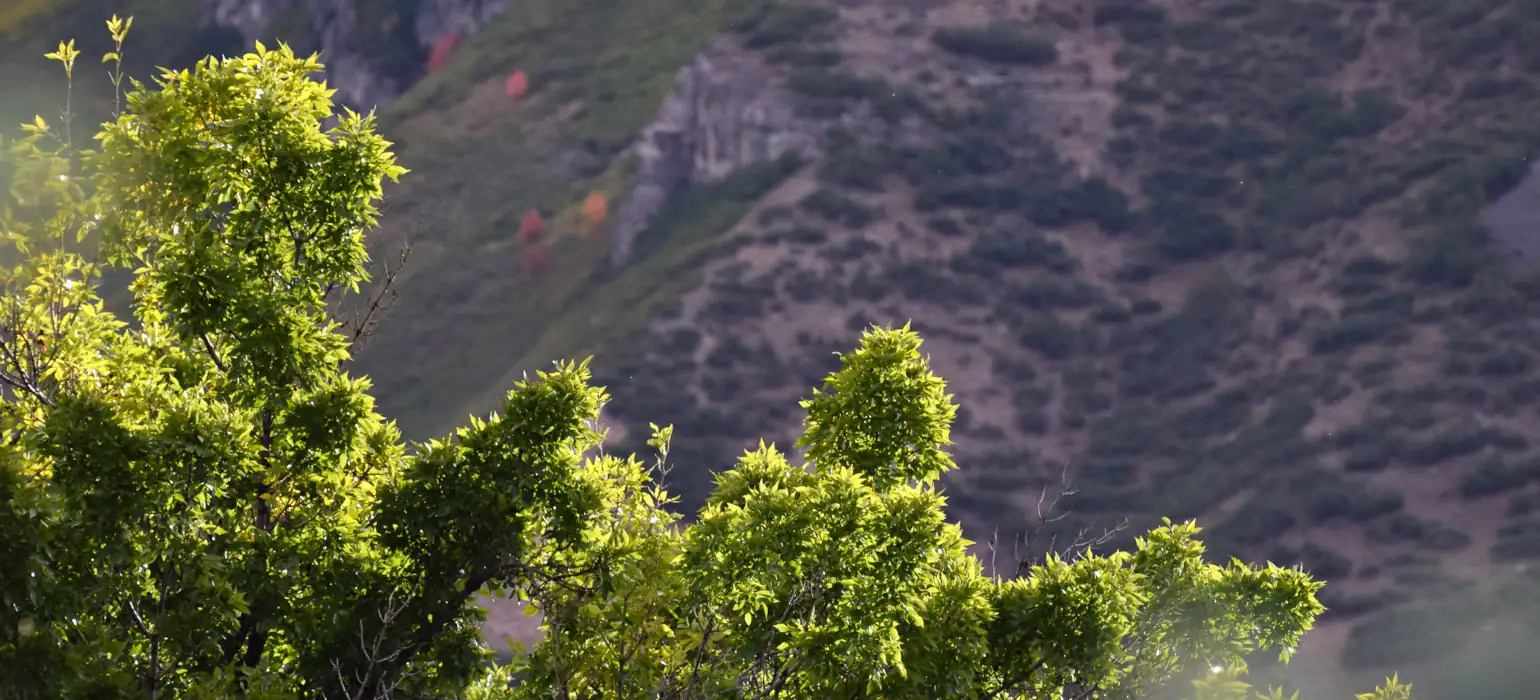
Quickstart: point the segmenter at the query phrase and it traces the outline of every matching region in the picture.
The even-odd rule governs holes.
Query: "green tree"
[[[374,225],[382,181],[402,174],[367,116],[345,113],[330,130],[330,91],[311,79],[319,63],[258,45],[254,53],[164,74],[151,86],[131,82],[124,111],[102,126],[93,150],[74,148],[68,126],[38,119],[6,147],[0,234],[16,248],[0,305],[0,698],[520,698],[1133,697],[1211,667],[1226,669],[1195,689],[1204,697],[1244,697],[1244,656],[1260,649],[1288,653],[1319,612],[1318,583],[1296,569],[1205,564],[1194,524],[1167,524],[1139,541],[1137,551],[1052,557],[1009,580],[987,575],[944,510],[936,479],[955,466],[945,449],[955,408],[908,328],[871,331],[806,406],[806,469],[764,444],[724,474],[695,525],[681,526],[654,471],[666,466],[670,430],[655,428],[658,466],[602,453],[597,416],[606,398],[583,364],[564,363],[512,388],[498,413],[429,444],[405,446],[393,424],[373,410],[367,379],[346,372],[350,343],[329,304],[367,281],[364,232]],[[509,666],[491,668],[472,597],[481,590],[535,602],[547,639]],[[98,296],[106,269],[129,271],[133,315],[118,319]],[[52,55],[72,77],[78,53],[66,43]],[[119,49],[129,24],[108,22]],[[1406,698],[1396,683],[1373,698]]]
[[[732,698],[1140,698],[1195,677],[1196,698],[1245,698],[1245,657],[1269,649],[1286,658],[1323,608],[1314,596],[1322,584],[1294,567],[1207,564],[1195,523],[1166,524],[1138,540],[1134,552],[1052,554],[1009,579],[986,575],[957,526],[946,521],[936,479],[955,465],[944,450],[955,407],[921,353],[919,336],[907,328],[871,330],[808,402],[804,436],[808,468],[793,465],[773,447],[762,444],[721,475],[696,524],[674,528],[657,490],[627,505],[609,540],[624,544],[609,557],[608,579],[589,588],[541,587],[527,591],[545,616],[547,638],[523,662],[527,678],[512,697]],[[1405,700],[1410,689],[1393,680],[1362,700]]]

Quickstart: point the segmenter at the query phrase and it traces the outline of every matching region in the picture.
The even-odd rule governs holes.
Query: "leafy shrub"
[[[1096,421],[1092,428],[1086,450],[1087,458],[1134,458],[1142,456],[1151,446],[1159,443],[1163,427],[1157,413],[1142,407],[1124,407]]]
[[[1540,558],[1540,522],[1532,521],[1507,524],[1498,529],[1497,538],[1488,552],[1493,560],[1501,562],[1523,559],[1533,559]]]
[[[792,72],[787,79],[787,87],[794,92],[813,98],[835,100],[855,100],[864,99],[881,93],[879,84],[871,80],[847,72],[815,68],[802,68]]]
[[[768,63],[810,68],[828,68],[839,65],[844,58],[838,49],[795,46],[785,46],[776,48],[768,52],[765,57]]]
[[[1342,271],[1344,275],[1355,277],[1379,277],[1387,274],[1397,269],[1394,262],[1370,254],[1364,254],[1353,257],[1345,264]]]
[[[1289,530],[1295,524],[1295,516],[1285,508],[1258,502],[1254,500],[1240,510],[1228,520],[1213,529],[1213,537],[1245,545],[1255,545],[1275,539]]]
[[[1206,403],[1178,414],[1171,419],[1168,425],[1170,437],[1186,443],[1198,443],[1207,439],[1221,437],[1240,429],[1250,422],[1254,398],[1246,388],[1237,388],[1219,393]]]
[[[830,189],[820,189],[805,197],[799,203],[800,207],[828,221],[851,228],[859,229],[874,221],[878,213],[870,207]]]
[[[835,10],[819,6],[773,2],[765,5],[759,12],[751,14],[736,26],[745,37],[744,43],[747,47],[757,49],[831,38],[830,27],[839,15]]]
[[[1528,93],[1533,91],[1533,87],[1527,80],[1517,77],[1497,76],[1478,74],[1471,79],[1461,90],[1460,97],[1461,101],[1478,101],[1506,97],[1521,93]]]
[[[1385,519],[1372,523],[1366,530],[1366,534],[1371,540],[1389,543],[1404,542],[1415,544],[1435,552],[1445,552],[1459,550],[1471,545],[1471,538],[1465,533],[1451,528],[1440,523],[1424,520],[1405,512],[1398,512]]]
[[[1112,458],[1091,458],[1083,461],[1078,467],[1074,476],[1077,483],[1099,487],[1125,487],[1134,485],[1138,478],[1138,469],[1135,463],[1129,460]]]
[[[1176,45],[1187,51],[1196,53],[1211,52],[1225,48],[1235,39],[1223,25],[1214,22],[1198,20],[1200,21],[1185,22],[1173,25],[1171,33]]]
[[[1116,26],[1127,41],[1134,42],[1147,41],[1161,36],[1166,24],[1166,12],[1164,8],[1148,0],[1104,0],[1094,6],[1092,13],[1092,21],[1095,26]]]
[[[1025,434],[1040,436],[1046,434],[1050,427],[1050,420],[1045,410],[1039,406],[1032,407],[1017,407],[1015,419],[1015,426]]]
[[[1079,349],[1080,341],[1079,335],[1074,328],[1051,316],[1031,318],[1018,335],[1018,339],[1022,346],[1037,351],[1049,360],[1060,360],[1067,359]]]
[[[1190,293],[1183,310],[1162,322],[1154,330],[1155,346],[1147,351],[1136,350],[1123,355],[1119,363],[1124,374],[1118,390],[1126,398],[1152,397],[1164,400],[1175,400],[1206,391],[1215,384],[1207,369],[1220,355],[1219,344],[1227,337],[1232,319],[1238,312],[1234,290],[1226,284],[1204,283]]]
[[[1026,34],[998,24],[985,27],[947,27],[936,30],[932,35],[932,41],[940,48],[950,53],[997,63],[1036,66],[1044,66],[1054,63],[1058,57],[1057,49],[1051,40]]]
[[[1342,99],[1318,88],[1307,88],[1287,97],[1281,104],[1281,120],[1283,124],[1309,137],[1328,143],[1341,138],[1372,136],[1405,115],[1405,108],[1383,93],[1366,91],[1354,94],[1351,108],[1347,106]]]
[[[1347,557],[1331,549],[1308,541],[1301,550],[1298,560],[1306,570],[1324,578],[1329,577],[1334,580],[1347,578],[1352,572],[1353,562]]]
[[[1121,105],[1112,112],[1111,119],[1111,125],[1118,129],[1131,129],[1154,125],[1154,119],[1146,111],[1127,105]]]
[[[1091,319],[1097,323],[1112,324],[1121,324],[1130,322],[1132,319],[1132,314],[1126,309],[1120,306],[1110,304],[1106,304],[1096,309],[1091,315]]]
[[[693,327],[684,327],[670,330],[662,337],[660,345],[663,352],[671,356],[689,356],[700,346],[702,339],[701,333]]]
[[[1114,88],[1117,95],[1129,103],[1153,103],[1159,100],[1162,93],[1156,88],[1136,78],[1128,78],[1118,82]]]
[[[1025,309],[1038,311],[1071,310],[1083,309],[1096,303],[1100,298],[1099,292],[1086,281],[1079,279],[1062,280],[1040,277],[1035,277],[1022,284],[1009,287],[1004,294],[1004,302]]]
[[[1490,377],[1511,377],[1527,373],[1533,366],[1533,359],[1528,353],[1521,349],[1509,346],[1493,349],[1490,353],[1481,358],[1476,368],[1480,374]]]
[[[1476,453],[1489,444],[1483,431],[1467,427],[1450,427],[1424,439],[1411,441],[1403,451],[1403,455],[1412,463],[1425,466],[1437,464],[1455,458]]]
[[[1356,446],[1343,457],[1343,469],[1350,472],[1376,472],[1384,470],[1396,455],[1396,449],[1393,443],[1387,439],[1382,439]]]
[[[1477,273],[1488,266],[1491,258],[1490,233],[1478,224],[1466,225],[1443,225],[1414,238],[1407,263],[1407,271],[1412,279],[1422,284],[1464,287],[1474,281]]]
[[[1161,223],[1155,233],[1154,249],[1162,257],[1173,262],[1189,262],[1221,254],[1234,248],[1239,237],[1235,229],[1223,216],[1189,207],[1182,216],[1169,218]]]
[[[1412,663],[1429,659],[1446,652],[1450,643],[1448,620],[1430,608],[1397,608],[1390,609],[1356,624],[1349,633],[1340,657],[1342,664],[1351,669],[1380,668],[1399,663]]]
[[[797,225],[789,228],[770,231],[762,235],[762,239],[768,242],[785,242],[803,245],[817,245],[826,242],[829,238],[827,233],[824,229],[812,226]]]
[[[1326,586],[1318,597],[1328,609],[1321,618],[1331,620],[1355,618],[1381,610],[1405,596],[1396,591],[1388,593],[1354,593],[1337,586]]]
[[[1101,177],[1092,177],[1083,182],[1074,189],[1067,193],[1067,199],[1072,203],[1072,208],[1097,223],[1104,232],[1115,233],[1128,229],[1133,223],[1134,218],[1130,210],[1130,201],[1126,194]]]
[[[1005,209],[1021,199],[1016,188],[993,184],[981,179],[967,178],[957,181],[928,183],[918,189],[915,196],[915,206],[918,211],[928,212],[947,207],[970,209]]]
[[[883,190],[882,180],[888,169],[883,158],[876,154],[862,150],[852,144],[831,148],[825,157],[819,170],[819,179],[828,184],[869,192],[879,192]]]
[[[1170,168],[1160,168],[1143,178],[1143,189],[1150,197],[1159,199],[1190,198],[1196,200],[1213,200],[1223,198],[1233,193],[1237,184],[1235,178],[1221,173],[1178,170]]]
[[[1392,318],[1404,320],[1410,319],[1415,308],[1415,298],[1412,293],[1403,291],[1373,293],[1362,298],[1347,300],[1341,310],[1342,317],[1373,317],[1383,319]]]
[[[993,231],[979,236],[969,248],[968,256],[979,263],[993,265],[1005,268],[1038,268],[1062,274],[1072,272],[1078,267],[1078,263],[1063,245],[1038,233],[1015,234],[999,231]]]
[[[1284,547],[1275,547],[1268,553],[1268,560],[1276,562],[1298,562],[1302,569],[1310,572],[1314,575],[1335,580],[1346,578],[1352,573],[1353,562],[1345,556],[1331,549],[1308,541],[1300,550]]]
[[[935,216],[927,219],[927,226],[933,231],[943,236],[950,237],[962,236],[965,232],[961,225],[955,219],[945,216]]]
[[[1226,127],[1211,121],[1196,121],[1187,119],[1175,118],[1161,127],[1156,136],[1161,145],[1183,150],[1198,151],[1210,148],[1219,142],[1224,136]]]
[[[1133,164],[1140,151],[1139,140],[1127,135],[1119,135],[1108,141],[1105,151],[1105,155],[1109,162],[1120,168],[1127,168]]]
[[[893,268],[887,277],[896,288],[910,300],[937,303],[954,303],[963,307],[983,306],[991,300],[979,286],[967,283],[928,263],[907,263]]]
[[[1339,518],[1343,518],[1355,522],[1365,522],[1401,511],[1404,506],[1404,497],[1398,492],[1370,488],[1362,483],[1325,471],[1319,471],[1305,474],[1291,479],[1289,492],[1301,495],[1306,513],[1314,522],[1324,522]]]
[[[1390,337],[1398,325],[1389,319],[1375,316],[1357,316],[1343,319],[1331,326],[1317,331],[1311,341],[1310,349],[1312,353],[1319,355],[1333,354],[1350,350],[1365,345],[1381,342]]]
[[[1458,490],[1461,495],[1467,498],[1476,498],[1494,495],[1520,488],[1529,484],[1540,474],[1540,463],[1530,460],[1515,464],[1509,464],[1498,455],[1482,461],[1474,470],[1465,474],[1459,481]]]

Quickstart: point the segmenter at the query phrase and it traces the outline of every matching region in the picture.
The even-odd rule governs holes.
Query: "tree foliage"
[[[1056,554],[1010,578],[986,574],[957,526],[947,521],[936,477],[955,466],[945,450],[955,407],[909,329],[873,329],[806,403],[805,467],[764,443],[717,477],[716,489],[694,524],[682,525],[660,483],[671,431],[654,427],[658,465],[604,453],[597,418],[606,398],[583,363],[566,363],[513,386],[498,412],[438,441],[412,446],[373,408],[367,379],[347,372],[351,337],[331,314],[331,301],[367,282],[364,235],[375,223],[382,181],[402,174],[368,116],[334,113],[315,60],[257,45],[256,51],[129,84],[123,111],[101,126],[93,149],[76,148],[64,124],[38,119],[4,147],[7,182],[0,231],[15,250],[0,304],[0,698],[743,698],[1132,697],[1200,675],[1199,697],[1245,697],[1245,657],[1262,649],[1288,655],[1320,611],[1317,582],[1296,568],[1205,563],[1196,525],[1165,523],[1128,552]],[[544,617],[545,641],[497,668],[479,634],[478,591],[525,599]],[[110,268],[131,272],[132,316],[122,319],[105,309],[102,276]],[[72,76],[78,54],[68,42],[51,56]],[[1406,689],[1395,682],[1367,698],[1405,699]],[[128,22],[108,23],[120,50]]]

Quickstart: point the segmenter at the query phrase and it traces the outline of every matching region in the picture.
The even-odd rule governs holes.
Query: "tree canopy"
[[[607,397],[583,363],[564,362],[511,388],[497,412],[428,444],[405,444],[392,421],[374,411],[368,379],[348,373],[349,349],[360,334],[334,317],[334,301],[367,283],[365,235],[375,224],[383,180],[403,174],[369,116],[334,112],[316,60],[257,45],[255,52],[127,83],[122,110],[101,126],[90,149],[75,146],[68,125],[39,118],[5,146],[0,233],[14,248],[0,304],[0,698],[984,698],[1139,697],[1177,682],[1201,697],[1246,698],[1245,659],[1259,651],[1288,656],[1323,608],[1314,596],[1322,584],[1297,568],[1207,563],[1195,523],[1165,523],[1125,552],[1052,554],[1005,577],[985,570],[947,514],[938,476],[956,467],[947,449],[955,406],[908,328],[872,328],[807,402],[801,465],[763,442],[717,476],[716,490],[693,523],[681,522],[663,485],[671,430],[654,426],[655,461],[605,453],[599,415]],[[544,641],[497,667],[479,631],[478,591],[525,600],[543,617]],[[131,316],[111,314],[102,298],[107,270],[130,276]],[[1394,681],[1364,699],[1405,700],[1408,688]],[[51,56],[72,76],[78,54],[69,42]],[[120,52],[128,21],[108,22]]]

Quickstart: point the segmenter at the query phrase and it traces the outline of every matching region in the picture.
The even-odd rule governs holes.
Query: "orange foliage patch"
[[[524,71],[518,70],[511,74],[506,81],[505,89],[507,96],[516,99],[524,95],[527,91],[529,86],[527,76]]]

